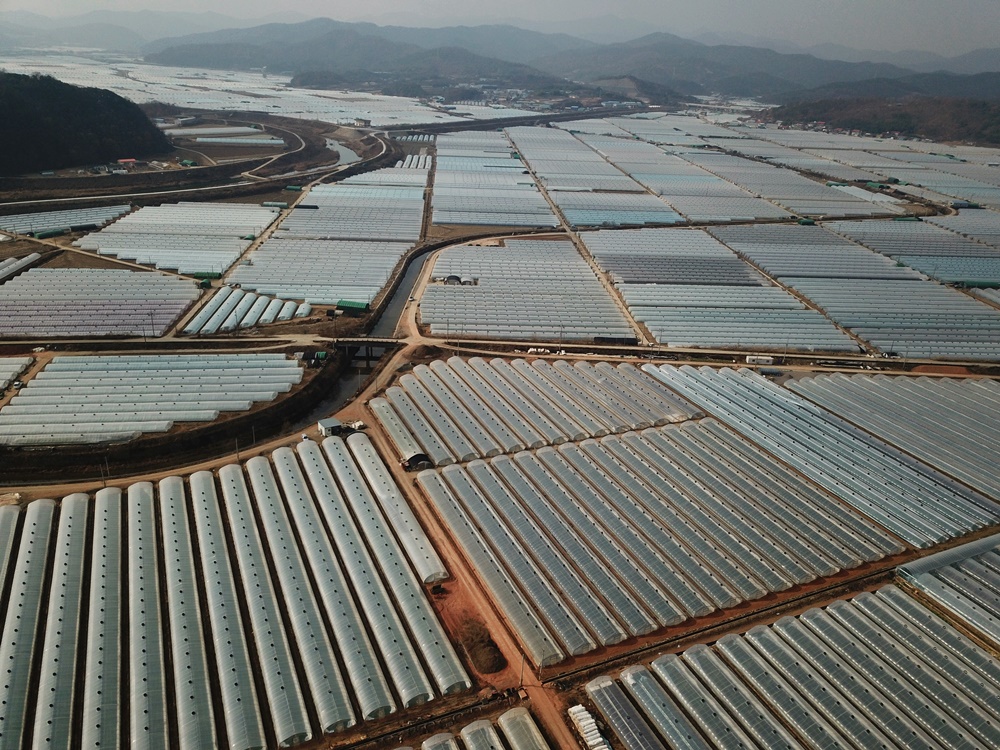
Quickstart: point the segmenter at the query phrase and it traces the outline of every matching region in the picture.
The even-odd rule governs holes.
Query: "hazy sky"
[[[649,30],[663,30],[688,35],[714,31],[790,40],[805,45],[831,42],[860,48],[892,50],[917,49],[955,55],[975,48],[1000,46],[1000,0],[615,0],[366,0],[351,2],[344,0],[145,0],[0,0],[0,10],[25,9],[51,15],[70,15],[98,9],[119,10],[155,9],[196,12],[211,11],[242,17],[274,15],[281,11],[294,11],[311,16],[325,16],[342,20],[371,20],[381,24],[422,25],[444,25],[526,21],[555,22],[568,16],[577,19],[609,15],[645,21]]]

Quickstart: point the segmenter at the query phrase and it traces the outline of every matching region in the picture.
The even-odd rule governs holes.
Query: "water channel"
[[[361,156],[337,141],[330,139],[326,139],[326,145],[328,149],[338,153],[338,164],[342,165],[355,163],[361,160]]]

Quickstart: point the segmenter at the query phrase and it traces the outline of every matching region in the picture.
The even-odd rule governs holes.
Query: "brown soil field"
[[[0,242],[0,260],[5,260],[12,257],[21,257],[36,252],[44,252],[50,248],[30,240],[8,240],[10,241]]]
[[[95,253],[79,251],[63,251],[43,263],[38,267],[51,268],[92,268],[121,269],[125,266],[112,259],[100,256]],[[137,268],[132,266],[132,270],[140,270]]]
[[[913,368],[912,372],[915,374],[928,374],[963,377],[968,376],[972,374],[968,368],[960,366],[938,365],[920,365]]]

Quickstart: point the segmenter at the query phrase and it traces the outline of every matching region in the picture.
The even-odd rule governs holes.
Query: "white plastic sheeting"
[[[247,640],[233,563],[227,549],[219,499],[212,474],[202,471],[190,476],[190,499],[205,587],[211,639],[215,656],[214,671],[221,695],[222,717],[225,723],[230,750],[263,750],[267,745],[261,714],[261,708],[250,658],[251,645]]]
[[[8,279],[13,277],[25,269],[30,267],[42,257],[39,253],[31,253],[23,257],[19,258],[14,257],[0,260],[0,284]]]
[[[875,560],[902,549],[898,542],[824,493],[818,493],[794,474],[773,467],[764,453],[711,420],[679,426],[668,426],[527,452],[419,473],[417,481],[442,515],[519,636],[528,656],[543,664],[675,624]]]
[[[312,441],[305,441],[296,448],[303,469],[283,449],[275,452],[274,461],[293,520],[302,538],[304,551],[316,581],[318,597],[328,616],[362,718],[367,720],[387,715],[397,709],[388,681],[379,664],[377,652],[365,629],[364,616],[350,593],[350,588],[338,561],[338,554],[325,531],[319,510],[310,497],[310,484],[318,495],[325,487],[333,487],[332,476],[324,465],[318,447]]]
[[[625,231],[601,231],[581,234],[581,238],[603,270],[609,273],[636,321],[645,325],[658,342],[681,347],[725,347],[855,351],[857,344],[818,312],[808,308],[794,296],[770,282],[727,247],[703,231],[683,229],[644,229]],[[739,232],[743,227],[721,229]]]
[[[625,747],[662,747],[658,735],[667,738],[671,747],[778,747],[783,748],[868,747],[995,747],[1000,739],[999,684],[996,679],[1000,664],[936,616],[893,586],[794,617],[784,617],[769,627],[759,626],[742,635],[726,635],[712,647],[701,645],[654,660],[649,670],[633,666],[621,672],[620,683],[605,676],[588,684],[588,693]],[[636,702],[628,701],[622,686]]]
[[[129,617],[128,684],[134,688],[129,695],[130,748],[154,750],[168,744],[166,692],[167,681],[160,599],[158,547],[152,483],[142,482],[128,487],[126,507],[128,542],[127,559],[128,581],[127,598]]]
[[[423,224],[424,192],[430,170],[404,169],[387,169],[348,178],[331,185],[318,185],[311,188],[294,210],[290,212],[269,238],[248,256],[249,264],[237,266],[227,277],[227,281],[264,295],[316,304],[335,305],[341,300],[371,302],[386,283],[403,256],[420,238]]]
[[[245,463],[254,499],[253,506],[264,530],[264,538],[274,557],[279,588],[276,593],[287,605],[286,611],[291,623],[291,634],[300,651],[309,655],[304,664],[306,678],[302,688],[309,691],[325,733],[341,731],[354,725],[355,719],[331,643],[324,626],[318,603],[309,583],[304,561],[296,546],[289,518],[283,506],[271,465],[266,458],[258,456]],[[290,449],[281,449],[286,461],[292,458]]]
[[[124,204],[114,206],[64,210],[8,215],[0,218],[0,229],[23,234],[36,234],[42,232],[94,225],[99,226],[126,214],[131,210],[131,205]]]
[[[437,166],[435,174],[433,202],[433,224],[450,225],[558,227],[558,221],[524,164],[517,158],[511,143],[504,134],[491,132],[461,132],[440,135],[436,141]]]
[[[750,440],[782,460],[913,546],[925,548],[1000,521],[1000,505],[964,487],[845,422],[748,370],[698,368],[646,365],[643,369]]]
[[[310,740],[312,733],[303,698],[303,691],[292,660],[291,647],[292,635],[282,627],[278,596],[268,570],[260,535],[250,507],[250,496],[241,465],[227,465],[218,472],[223,501],[232,529],[234,543],[232,551],[246,598],[248,618],[260,662],[268,666],[263,671],[264,696],[269,704],[277,742],[281,746],[289,746]]]
[[[99,356],[57,356],[0,410],[0,444],[23,445],[63,443],[90,443],[120,440],[121,436],[167,429],[175,422],[216,420],[221,412],[248,411],[255,402],[272,400],[301,381],[304,373],[299,363],[280,354],[204,355]]]
[[[32,662],[39,650],[37,631],[45,602],[42,595],[49,571],[47,565],[55,508],[54,500],[43,499],[34,501],[28,505],[7,601],[7,609],[0,647],[0,662],[6,666],[0,678],[0,703],[3,707],[3,719],[0,723],[0,747],[11,750],[23,747],[30,729],[34,703],[28,687],[32,669]]]
[[[33,746],[65,750],[73,748],[72,717],[80,698],[76,690],[76,661],[82,646],[79,638],[85,568],[86,530],[90,498],[82,492],[65,497],[61,500],[58,532],[54,545],[54,554],[45,631],[34,721]]]
[[[0,285],[0,337],[19,337],[162,336],[197,298],[198,292],[193,281],[163,274],[114,269],[85,269],[34,268]]]
[[[238,203],[183,203],[144,207],[102,230],[76,241],[76,246],[107,255],[185,274],[222,273],[238,260],[251,243],[252,239],[266,229],[279,215],[278,209]]]
[[[449,577],[448,573],[408,504],[375,449],[369,437],[361,432],[347,436],[346,442],[354,459],[364,476],[374,496],[422,582],[426,584],[438,582]]]
[[[497,724],[513,750],[549,750],[549,745],[542,735],[530,712],[525,707],[517,707],[507,711],[497,719]]]
[[[122,491],[117,488],[104,488],[96,494],[93,511],[93,529],[89,592],[90,597],[86,630],[87,645],[83,678],[83,720],[80,743],[84,747],[118,747],[123,718],[122,678],[124,653],[120,628],[124,593],[122,553]]]
[[[571,243],[563,241],[507,240],[503,247],[458,246],[442,251],[435,261],[431,278],[446,279],[450,276],[469,279],[476,283],[457,285],[435,283],[427,286],[421,300],[420,322],[429,326],[433,335],[535,340],[592,340],[597,337],[628,338],[635,335],[625,316],[585,260]]]
[[[967,379],[850,375],[837,373],[791,380],[786,385],[789,389],[886,441],[904,450],[941,471],[996,499],[1000,499],[1000,480],[995,471],[995,449],[992,437],[1000,432],[1000,383],[986,379]]]
[[[9,578],[7,616],[20,624],[5,627],[0,651],[22,666],[0,682],[8,707],[0,731],[0,747],[18,747],[32,726],[37,747],[123,746],[245,750],[294,745],[319,732],[340,732],[359,720],[376,720],[398,709],[471,688],[471,682],[431,605],[408,555],[421,567],[437,557],[426,541],[404,545],[402,538],[420,528],[368,442],[330,439],[322,447],[311,441],[220,470],[218,477],[203,471],[189,477],[100,490],[94,500],[80,493],[66,498],[58,511],[53,500],[32,502],[23,518],[16,506],[0,507],[0,585]],[[36,679],[44,693],[34,702],[24,685]],[[30,664],[41,664],[43,673],[35,675]]]
[[[371,511],[376,504],[357,464],[351,459],[345,443],[340,438],[328,437],[322,443],[323,451],[364,534],[375,553],[376,562],[390,589],[397,605],[427,663],[427,667],[439,692],[444,695],[470,689],[471,682],[444,630],[420,587],[420,583],[412,569],[404,563],[405,558],[399,542],[390,531],[383,515]]]
[[[1000,646],[1000,533],[990,536],[900,567],[897,572],[901,578],[948,612],[949,617],[962,623],[964,629],[979,632],[984,639]]]
[[[411,450],[417,443],[436,465],[507,453],[589,437],[682,421],[698,415],[698,410],[679,399],[657,381],[628,364],[589,363],[557,361],[552,366],[540,360],[531,365],[522,360],[514,360],[513,367],[503,360],[462,359],[456,357],[413,368],[413,373],[400,378],[400,387],[387,390],[387,400],[371,404],[377,419],[403,434],[398,441]]]
[[[160,481],[158,488],[160,525],[163,542],[163,571],[167,606],[164,615],[168,623],[171,648],[172,673],[178,730],[177,745],[179,750],[200,750],[217,746],[215,721],[206,651],[206,635],[202,623],[202,611],[197,594],[198,575],[192,546],[193,532],[187,511],[188,505],[184,482],[178,477],[169,477]]]

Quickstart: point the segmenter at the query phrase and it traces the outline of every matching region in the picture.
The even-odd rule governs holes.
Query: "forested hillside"
[[[167,139],[136,105],[107,90],[72,86],[47,76],[0,73],[0,133],[0,143],[4,144],[4,158],[0,160],[0,175],[7,176],[41,170],[97,164],[122,158],[140,158],[168,152],[171,148]]]
[[[881,99],[840,99],[794,104],[770,110],[768,115],[775,120],[790,123],[824,122],[828,128],[855,129],[871,133],[897,133],[910,136],[918,136],[945,142],[964,141],[983,144],[1000,144],[1000,103],[978,100],[916,97],[901,101]]]

